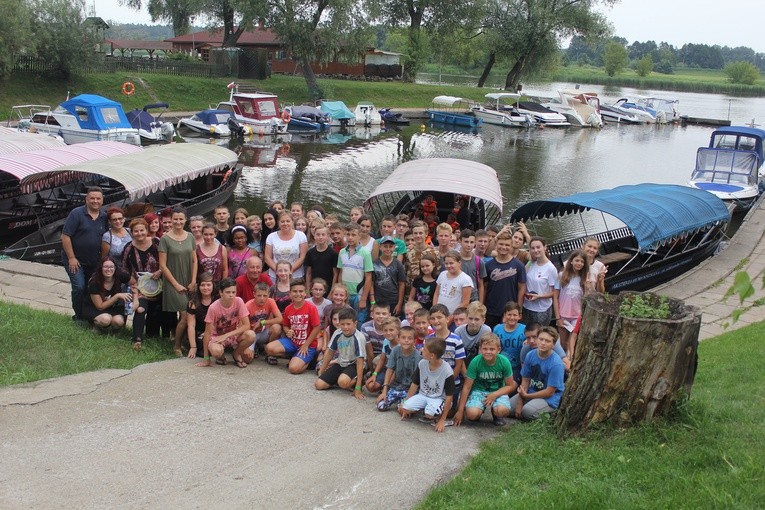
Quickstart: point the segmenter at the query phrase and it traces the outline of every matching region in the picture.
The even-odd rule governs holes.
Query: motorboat
[[[330,123],[331,127],[336,128],[334,127],[346,128],[355,126],[357,121],[356,116],[352,111],[348,109],[344,102],[340,101],[330,101],[322,100],[320,103],[320,110],[329,116],[331,120]]]
[[[57,108],[51,111],[37,111],[31,118],[19,119],[18,128],[61,136],[66,144],[82,143],[93,141],[118,141],[138,145],[142,144],[138,130],[130,124],[120,103],[94,94],[81,94],[60,104]]]
[[[763,175],[763,143],[765,139],[765,130],[743,126],[730,126],[717,129],[712,133],[708,147],[702,147],[697,150],[695,167],[688,185],[693,187],[707,191],[715,195],[727,203],[733,204],[735,208],[734,212],[742,212],[750,209],[765,188],[765,175]]]
[[[605,285],[607,293],[615,293],[625,290],[643,291],[675,278],[714,254],[723,238],[730,219],[730,209],[716,196],[705,191],[685,186],[647,183],[530,202],[521,206],[511,214],[509,222],[525,222],[531,232],[538,232],[572,214],[580,216],[571,218],[570,223],[580,227],[568,230],[567,234],[547,245],[549,259],[560,269],[573,251],[582,248],[589,237],[595,237],[602,243],[597,259],[607,266]]]
[[[114,188],[113,184],[98,176],[73,172],[51,172],[68,165],[89,161],[106,159],[117,155],[132,154],[142,151],[139,146],[117,142],[102,141],[85,143],[46,149],[4,155],[0,156],[0,240],[5,242],[20,238],[38,227],[38,219],[43,215],[50,219],[66,216],[71,209],[83,203],[83,190],[92,185],[101,185],[107,199],[110,191]],[[21,179],[25,179],[25,187],[20,186]]]
[[[472,105],[473,114],[478,118],[482,119],[484,123],[510,127],[514,127],[527,128],[533,126],[536,122],[533,116],[529,114],[519,112],[514,105],[507,104],[508,99],[515,103],[521,98],[520,94],[506,92],[504,93],[489,93],[484,96],[490,101],[485,105]]]
[[[117,185],[105,202],[104,208],[118,206],[126,210],[126,217],[176,206],[184,206],[189,216],[206,214],[229,199],[233,193],[241,173],[237,153],[215,145],[189,144],[169,144],[145,149],[140,152],[66,166],[48,173],[35,174],[35,179],[48,179],[61,172],[67,172],[94,175]],[[61,264],[62,249],[60,240],[65,218],[53,220],[41,214],[37,230],[2,251],[3,255],[19,259],[51,264]],[[30,183],[28,177],[21,180],[22,188]]]
[[[468,160],[453,158],[425,158],[406,162],[398,166],[369,196],[363,204],[364,210],[373,220],[373,224],[379,224],[382,217],[388,214],[409,214],[421,203],[427,195],[432,195],[437,203],[436,214],[441,221],[445,221],[448,216],[459,205],[462,198],[471,212],[471,225],[478,229],[499,222],[502,217],[503,199],[496,171],[488,165]]]
[[[410,125],[410,119],[406,118],[403,113],[398,113],[393,111],[389,108],[381,108],[379,112],[383,121],[387,125]]]
[[[378,126],[381,124],[381,115],[374,105],[371,102],[363,101],[357,104],[354,112],[356,121],[356,125],[367,126],[365,127]]]
[[[458,97],[442,95],[434,98],[430,106],[426,111],[432,122],[471,128],[476,128],[482,126],[483,120],[470,114],[472,105],[472,101]]]
[[[41,135],[28,131],[24,129],[20,131],[14,128],[0,126],[0,155],[12,154],[44,149],[61,147],[66,145],[61,137],[55,136],[49,136]]]
[[[148,145],[160,143],[168,143],[172,142],[175,131],[174,125],[170,122],[161,121],[161,117],[170,105],[162,102],[145,105],[142,109],[135,109],[126,113],[126,116],[131,126],[138,130],[142,145]],[[149,110],[161,109],[157,116],[152,115]]]
[[[319,109],[312,106],[304,105],[287,106],[285,109],[289,114],[289,118],[288,131],[293,132],[313,133],[329,130],[331,127],[332,120],[328,114]]]
[[[521,100],[517,101],[514,106],[519,113],[531,115],[537,124],[547,127],[566,127],[572,125],[564,115],[543,105],[541,101],[541,95],[532,92],[524,91]]]
[[[289,120],[288,115],[279,109],[278,98],[275,94],[260,91],[250,92],[240,92],[237,83],[229,84],[230,96],[229,100],[218,103],[216,110],[228,110],[233,112],[236,121],[241,125],[249,128],[253,134],[260,136],[282,134],[287,132]]]
[[[623,97],[618,100],[611,106],[619,110],[630,113],[641,119],[647,123],[665,123],[676,122],[679,118],[679,114],[676,107],[679,101],[675,100],[670,100],[652,97],[642,97],[633,99],[627,97]]]
[[[207,109],[199,112],[187,118],[183,118],[178,121],[178,130],[185,128],[200,134],[215,138],[228,138],[234,136],[245,136],[253,134],[252,127],[245,125],[240,125],[236,120],[235,114],[230,110]]]
[[[563,114],[572,125],[582,127],[602,127],[603,121],[599,111],[600,100],[595,93],[587,93],[574,89],[564,89],[559,91],[560,103],[548,103],[545,106]]]
[[[627,110],[619,109],[611,105],[604,104],[600,103],[600,112],[601,116],[605,122],[611,122],[629,124],[644,124],[645,122],[632,113]]]

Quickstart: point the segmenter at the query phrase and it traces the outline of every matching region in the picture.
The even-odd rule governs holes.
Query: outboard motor
[[[232,136],[236,136],[238,138],[244,138],[244,130],[241,125],[239,125],[233,117],[228,117],[227,124],[232,134]]]

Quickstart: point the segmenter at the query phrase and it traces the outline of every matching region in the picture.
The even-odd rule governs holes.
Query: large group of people
[[[64,263],[71,280],[74,317],[98,331],[119,331],[132,314],[132,348],[140,351],[145,337],[172,337],[175,354],[198,360],[197,367],[227,364],[227,350],[237,367],[245,368],[261,357],[271,366],[286,358],[288,371],[296,375],[316,369],[315,389],[341,388],[359,399],[372,395],[380,412],[395,408],[403,419],[422,410],[420,420],[434,425],[436,431],[468,421],[477,421],[488,408],[495,425],[503,425],[507,417],[532,419],[558,408],[574,350],[584,294],[604,290],[605,266],[596,259],[600,243],[591,238],[558,269],[547,257],[545,239],[530,236],[524,225],[492,225],[472,231],[465,200],[442,222],[429,195],[409,214],[384,216],[376,226],[360,207],[351,207],[347,223],[320,207],[275,201],[259,216],[237,208],[233,216],[225,206],[216,207],[211,223],[201,216],[188,217],[181,207],[131,219],[126,229],[126,213],[117,207],[102,212],[103,193],[97,188],[88,189],[85,205],[70,212],[63,230]]]

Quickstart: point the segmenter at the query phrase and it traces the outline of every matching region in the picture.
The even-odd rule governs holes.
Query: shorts
[[[321,380],[330,385],[337,385],[340,375],[345,375],[352,379],[357,378],[357,367],[356,363],[343,367],[338,363],[332,363],[327,369],[319,378]]]
[[[306,364],[308,364],[312,361],[316,354],[316,348],[308,348],[306,355],[299,354],[299,347],[292,342],[289,338],[281,338],[277,341],[279,341],[283,347],[287,356],[291,357],[296,357],[302,361]]]
[[[549,326],[552,320],[553,316],[553,310],[552,306],[547,309],[541,312],[532,311],[524,307],[522,311],[522,322],[527,325],[532,323],[536,323],[542,326]]]
[[[267,327],[262,329],[262,331],[256,334],[256,341],[248,348],[254,351],[256,346],[260,348],[264,347],[268,342],[269,335],[271,330]]]
[[[490,392],[476,390],[472,390],[469,395],[466,404],[466,408],[478,408],[485,412],[486,407],[483,403],[484,400]],[[494,400],[492,405],[492,409],[501,406],[510,408],[510,399],[507,395],[503,395]]]
[[[210,343],[217,343],[225,348],[230,347],[234,349],[238,346],[239,342],[239,336],[230,336],[226,338],[223,342],[216,342],[216,336],[211,336]]]
[[[434,398],[428,397],[420,393],[418,393],[402,402],[403,408],[409,411],[415,411],[424,410],[425,414],[431,416],[435,416],[440,415],[443,411],[444,402],[445,402],[444,398]]]
[[[393,389],[389,389],[386,395],[385,399],[377,403],[377,408],[382,411],[390,409],[393,405],[398,403],[405,399],[408,393],[408,389],[400,390]]]

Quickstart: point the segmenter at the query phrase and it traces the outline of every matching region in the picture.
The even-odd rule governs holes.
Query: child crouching
[[[364,335],[356,329],[357,325],[356,314],[352,308],[348,307],[339,310],[337,314],[339,321],[339,327],[332,336],[317,379],[314,386],[318,390],[326,390],[335,385],[345,390],[353,390],[353,395],[359,400],[364,399],[361,385],[356,382],[363,373],[366,351],[366,343]],[[339,353],[337,359],[333,361],[332,359],[335,352]]]

